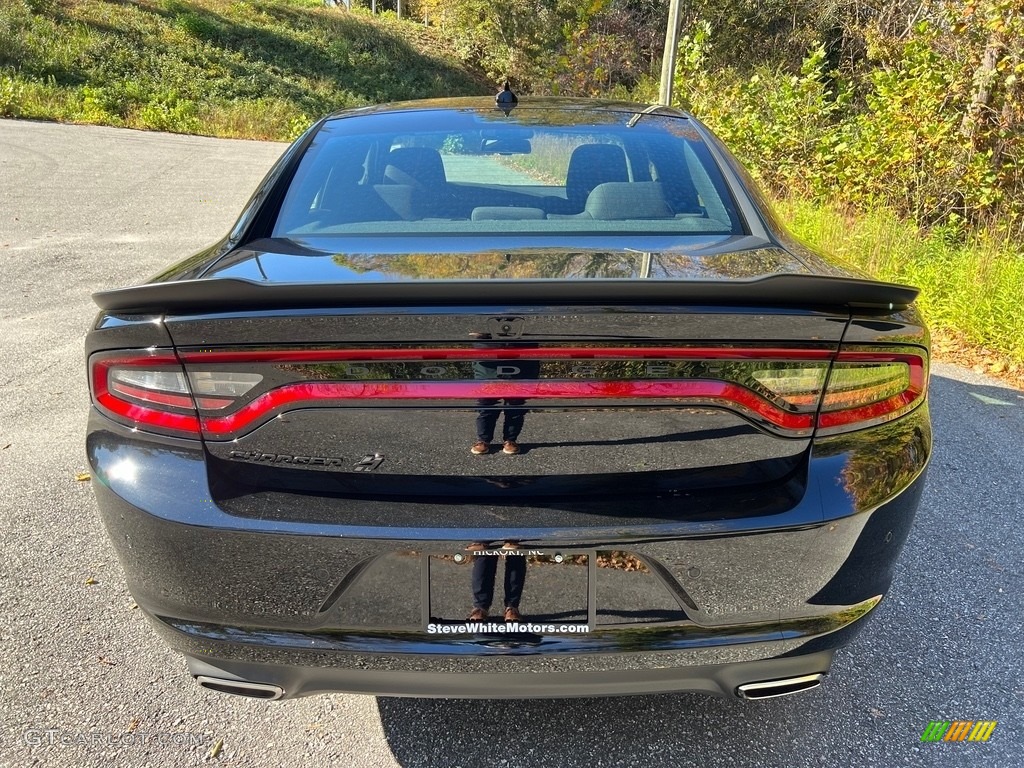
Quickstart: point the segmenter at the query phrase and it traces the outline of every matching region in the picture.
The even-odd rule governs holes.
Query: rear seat
[[[668,219],[702,215],[698,214],[676,214],[665,198],[664,184],[658,182],[605,182],[595,187],[588,195],[583,212],[575,214],[544,213],[542,208],[510,206],[482,206],[474,209],[471,217],[473,221],[488,220],[581,219],[602,220],[606,221]]]
[[[480,206],[473,209],[470,219],[474,221],[489,220],[539,220],[545,218],[545,212],[542,208],[510,206]]]
[[[591,219],[604,220],[669,219],[674,218],[674,213],[665,199],[662,184],[658,182],[607,182],[597,186],[588,196],[584,211]]]
[[[566,199],[552,198],[545,203],[551,218],[561,218],[582,214],[588,195],[599,185],[606,182],[627,182],[630,177],[626,156],[622,147],[612,144],[583,144],[574,149],[569,161],[565,185]]]

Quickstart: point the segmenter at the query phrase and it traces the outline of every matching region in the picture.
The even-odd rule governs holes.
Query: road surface
[[[627,765],[674,766],[1024,766],[1024,643],[1020,640],[1024,613],[1024,395],[954,366],[935,365],[932,382],[936,444],[923,506],[903,554],[893,589],[867,630],[843,653],[822,688],[802,696],[750,704],[691,695],[524,701],[437,701],[334,695],[271,704],[219,695],[196,688],[179,657],[163,646],[133,604],[99,522],[90,486],[74,478],[85,469],[83,439],[88,403],[81,342],[95,312],[89,292],[140,281],[223,234],[283,145],[0,120],[0,471],[0,543],[0,641],[6,655],[0,669],[0,766],[290,766],[600,766]],[[920,736],[930,720],[998,720],[988,743],[921,743]]]

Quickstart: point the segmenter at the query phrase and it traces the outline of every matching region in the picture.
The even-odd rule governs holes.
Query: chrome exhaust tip
[[[280,699],[285,691],[279,686],[271,684],[258,683],[241,680],[219,678],[202,675],[198,675],[194,678],[201,687],[218,692],[266,700],[273,700]]]
[[[819,686],[824,676],[821,672],[808,675],[739,685],[735,692],[739,698],[747,700],[754,700],[778,697],[809,691]]]

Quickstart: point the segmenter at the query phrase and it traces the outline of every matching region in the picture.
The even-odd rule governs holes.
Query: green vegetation
[[[590,143],[587,137],[581,135],[567,136],[542,135],[534,137],[531,141],[531,150],[529,154],[502,156],[495,158],[500,162],[532,177],[541,183],[560,185],[564,184],[568,174],[568,164],[573,150],[582,143]]]
[[[1021,0],[896,0],[817,2],[810,0],[691,0],[685,4],[685,36],[676,73],[676,99],[712,126],[775,194],[821,200],[840,199],[864,211],[888,206],[922,226],[962,222],[1016,236],[1024,235],[1024,5]],[[520,91],[569,95],[627,97],[646,102],[656,98],[666,2],[643,0],[415,0],[411,10],[446,37],[465,59],[478,65],[494,78],[509,74]]]
[[[447,38],[463,59],[481,68],[494,82],[509,78],[520,92],[575,96],[607,96],[629,99],[637,86],[650,81],[651,73],[658,70],[665,33],[667,0],[403,0],[403,6]],[[389,0],[378,0],[379,8]]]
[[[889,206],[922,226],[941,225],[983,227],[1011,235],[1024,234],[1024,99],[1018,94],[1017,77],[1024,77],[1024,61],[1005,60],[1007,72],[1001,78],[1004,102],[987,105],[976,119],[973,70],[961,60],[940,54],[941,38],[926,22],[920,22],[912,36],[878,51],[878,65],[860,74],[845,76],[829,69],[825,46],[814,47],[794,73],[769,64],[755,67],[751,73],[708,68],[706,60],[713,36],[706,25],[687,41],[677,78],[679,99],[705,120],[776,195],[822,200],[840,199],[863,212]],[[1024,18],[1020,18],[1020,42],[1024,46]],[[992,108],[999,111],[991,122]]]
[[[872,2],[793,0],[693,0],[685,4],[684,36],[676,72],[676,100],[716,131],[775,199],[795,230],[808,240],[872,274],[921,286],[921,305],[935,329],[1024,365],[1024,255],[1018,245],[1024,233],[1024,4],[1019,0],[882,0]],[[640,0],[420,0],[417,9],[446,36],[462,35],[464,55],[491,73],[508,72],[522,89],[576,95],[631,96],[639,101],[655,101],[666,5]],[[540,173],[557,175],[543,153],[514,158],[515,165]],[[515,55],[540,50],[547,55]]]
[[[934,329],[963,348],[982,349],[997,371],[1024,369],[1024,254],[1019,245],[1024,229],[1024,11],[1020,0],[930,1],[908,3],[886,0],[873,4],[735,0],[714,4],[700,0],[679,54],[675,96],[716,131],[773,196],[794,231],[814,245],[875,276],[921,287],[920,305]]]
[[[839,260],[883,279],[914,285],[921,289],[919,304],[934,330],[950,334],[968,345],[984,348],[1019,364],[1024,363],[1024,326],[1021,321],[1024,304],[1024,259],[1018,247],[1006,240],[994,240],[981,234],[966,235],[960,230],[938,227],[923,233],[890,210],[880,209],[851,218],[834,207],[792,199],[778,203],[779,214],[788,221],[794,234],[836,256]]]
[[[676,101],[710,124],[770,192],[799,235],[871,273],[922,287],[921,304],[934,327],[1024,365],[1024,325],[1019,322],[1024,295],[1024,121],[1024,0],[836,0],[692,0],[685,4],[684,35],[676,76]],[[356,9],[329,8],[315,0],[0,0],[0,116],[51,119],[247,138],[290,139],[321,114],[349,106],[408,98],[487,93],[507,75],[519,92],[654,100],[667,10],[665,0],[403,0],[403,21],[396,20],[394,0],[377,0],[379,16],[368,13],[369,0],[355,0]],[[508,163],[544,178],[564,174],[545,147]]]
[[[232,137],[286,139],[294,137],[318,116],[344,107],[415,97],[488,93],[491,85],[457,61],[436,33],[417,24],[330,9],[316,0],[277,0],[265,3],[228,0],[5,0],[0,6],[0,116],[50,119]]]

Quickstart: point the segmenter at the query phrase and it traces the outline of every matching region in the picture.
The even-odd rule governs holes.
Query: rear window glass
[[[367,115],[327,121],[315,137],[300,164],[285,197],[272,234],[284,238],[369,234],[546,234],[550,233],[743,234],[743,224],[715,162],[688,119],[624,113],[518,109],[510,116],[473,111],[428,111]]]

